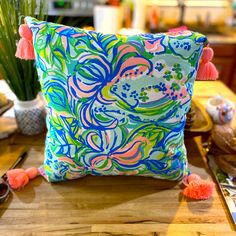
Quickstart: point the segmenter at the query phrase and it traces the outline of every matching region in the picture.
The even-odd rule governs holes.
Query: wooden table
[[[81,179],[53,184],[47,183],[41,176],[34,180],[23,189],[13,192],[8,201],[0,206],[0,235],[98,235],[177,235],[235,235],[234,228],[217,186],[214,191],[213,197],[204,201],[193,201],[181,197],[181,184],[142,177],[102,177],[88,176]],[[28,151],[28,157],[21,167],[38,166],[43,162],[44,142],[45,135],[27,137],[16,134],[0,142],[0,163],[6,163],[6,159],[13,160],[25,147]],[[211,179],[211,174],[207,167],[200,145],[200,137],[186,140],[190,169],[194,172],[199,174],[206,179]],[[204,103],[210,97],[219,93],[236,102],[236,96],[220,82],[197,82],[195,86],[195,98]]]

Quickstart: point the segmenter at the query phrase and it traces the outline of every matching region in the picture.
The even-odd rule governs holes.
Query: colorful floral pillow
[[[132,175],[149,176],[161,179],[178,180],[188,173],[184,136],[185,116],[189,109],[191,101],[193,86],[202,50],[207,41],[206,37],[198,33],[189,31],[154,34],[143,34],[132,36],[125,36],[99,33],[41,21],[29,17],[25,20],[33,33],[33,43],[35,52],[37,69],[41,83],[42,91],[47,102],[48,113],[47,120],[48,131],[46,140],[45,161],[41,169],[49,181],[58,181],[78,178],[88,174],[97,175]]]

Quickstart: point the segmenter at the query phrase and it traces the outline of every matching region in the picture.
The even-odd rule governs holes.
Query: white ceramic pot
[[[94,23],[95,29],[97,32],[101,32],[107,34],[114,34],[118,32],[122,26],[122,8],[120,7],[112,6],[100,5],[96,5],[94,8]]]
[[[18,127],[21,133],[27,135],[35,135],[40,133],[44,131],[45,129],[45,109],[44,105],[42,101],[38,96],[36,99],[29,101],[22,101],[16,100],[14,103],[14,107],[15,115]]]

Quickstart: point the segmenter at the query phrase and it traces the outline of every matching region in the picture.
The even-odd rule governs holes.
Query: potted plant
[[[20,130],[23,134],[31,135],[40,133],[45,128],[44,107],[41,100],[37,97],[40,90],[40,86],[36,70],[34,65],[34,61],[29,61],[21,60],[15,57],[17,43],[20,37],[18,31],[18,26],[22,23],[24,16],[33,16],[41,20],[45,19],[45,13],[46,1],[44,0],[36,1],[38,0],[1,0],[0,9],[0,73],[16,96],[15,107],[15,113],[18,126]]]

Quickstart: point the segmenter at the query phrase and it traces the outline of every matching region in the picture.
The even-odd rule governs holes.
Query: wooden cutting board
[[[12,146],[5,145],[7,146],[1,146],[0,149],[0,177],[2,177],[13,165],[18,159],[26,150],[27,149],[23,146],[19,147],[19,146],[12,145]]]

